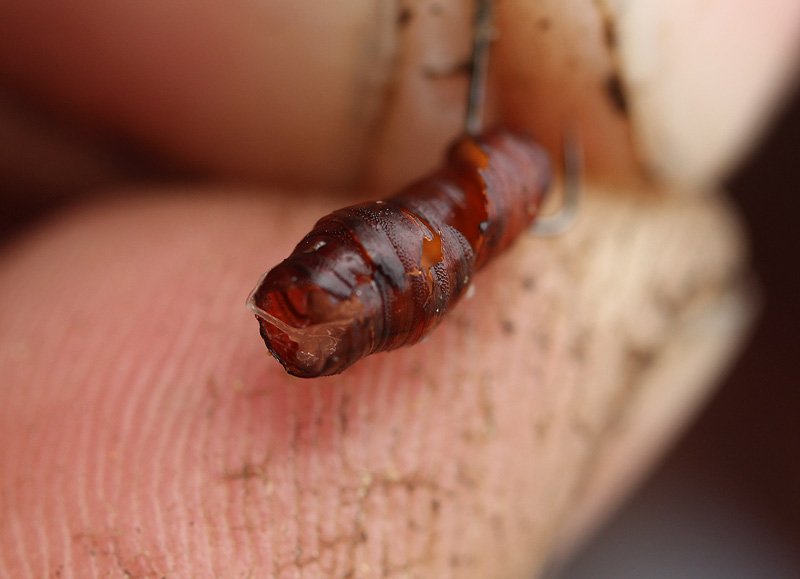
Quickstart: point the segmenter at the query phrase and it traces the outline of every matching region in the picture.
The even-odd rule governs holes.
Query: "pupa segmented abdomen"
[[[476,271],[506,247],[535,219],[543,196],[550,186],[551,166],[548,154],[528,137],[499,130],[475,137],[465,135],[450,148],[444,167],[387,200],[353,205],[321,218],[286,260],[261,277],[247,304],[256,313],[267,348],[289,373],[303,378],[337,374],[369,354],[416,343],[431,331],[465,292]]]

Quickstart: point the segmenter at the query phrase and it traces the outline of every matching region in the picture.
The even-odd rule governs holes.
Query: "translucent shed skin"
[[[427,335],[464,294],[476,271],[511,244],[535,220],[543,197],[550,184],[552,170],[548,153],[526,136],[498,130],[478,136],[464,136],[450,148],[443,167],[389,199],[350,206],[323,217],[285,260],[262,277],[248,300],[248,307],[255,313],[268,349],[291,375],[311,378],[339,373],[369,354],[414,344]]]

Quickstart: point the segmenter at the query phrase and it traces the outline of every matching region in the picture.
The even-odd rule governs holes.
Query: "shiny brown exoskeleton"
[[[247,302],[259,320],[261,334],[274,357],[292,374],[303,378],[337,374],[367,355],[416,343],[423,338],[464,294],[476,271],[513,242],[534,220],[551,179],[551,161],[546,151],[526,136],[499,130],[476,136],[463,136],[449,151],[444,167],[389,199],[347,207],[320,219],[287,259],[263,276]]]

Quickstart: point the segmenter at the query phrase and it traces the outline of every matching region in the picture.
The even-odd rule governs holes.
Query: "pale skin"
[[[795,60],[800,13],[797,1],[721,3],[712,45],[698,42],[688,59],[680,22],[698,22],[698,3],[687,0],[633,16],[613,3],[575,2],[568,17],[548,3],[506,2],[498,14],[490,119],[532,128],[555,153],[563,125],[576,124],[586,147],[587,185],[580,223],[566,235],[549,241],[526,236],[477,278],[475,292],[424,344],[367,359],[341,376],[312,381],[290,378],[267,353],[243,301],[260,274],[283,258],[318,217],[344,203],[391,190],[435,165],[462,122],[466,79],[457,69],[469,52],[468,4],[413,4],[411,17],[389,2],[250,4],[25,0],[0,6],[0,77],[13,105],[2,106],[0,121],[15,128],[15,143],[0,143],[4,166],[18,169],[27,190],[47,194],[50,182],[115,182],[129,177],[126,166],[74,127],[96,128],[128,139],[168,165],[213,176],[214,185],[113,186],[6,241],[0,264],[0,577],[529,577],[542,572],[618,501],[697,408],[734,352],[750,318],[746,252],[737,218],[713,187],[767,118]],[[636,50],[648,21],[682,39]],[[609,101],[608,76],[614,70],[625,88],[625,116]],[[739,64],[738,75],[716,65],[717,49]],[[704,57],[719,82],[697,85]],[[54,136],[36,116],[70,121]],[[674,118],[706,123],[700,139]],[[579,65],[572,77],[560,65],[573,58]],[[608,21],[618,24],[610,53]]]

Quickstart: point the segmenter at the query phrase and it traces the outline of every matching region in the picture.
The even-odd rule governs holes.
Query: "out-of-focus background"
[[[726,185],[740,208],[750,232],[754,266],[763,290],[763,309],[746,350],[730,372],[715,397],[673,451],[634,496],[557,574],[559,579],[652,578],[713,579],[800,578],[800,91],[777,119],[766,139]]]

